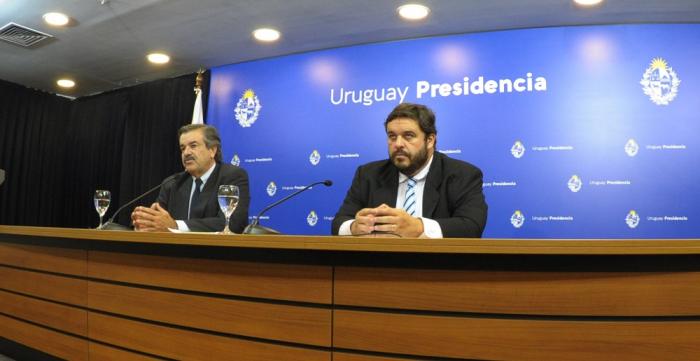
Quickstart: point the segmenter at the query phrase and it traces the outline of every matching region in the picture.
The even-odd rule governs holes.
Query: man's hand
[[[424,231],[423,223],[421,219],[412,217],[403,210],[390,207],[385,204],[375,208],[365,208],[356,213],[355,219],[350,228],[353,235],[362,235],[374,232],[386,232],[396,234],[402,237],[411,237],[416,238],[422,235]]]
[[[168,231],[168,228],[177,228],[177,224],[174,219],[170,216],[169,212],[163,208],[157,203],[157,202],[152,204],[150,208],[144,207],[137,207],[132,213],[131,217],[136,231],[141,231],[154,232],[159,231],[164,232]]]
[[[364,235],[372,233],[374,231],[375,219],[374,213],[376,212],[376,208],[364,208],[357,212],[355,216],[355,221],[351,224],[350,228],[352,235]]]
[[[374,220],[375,224],[374,229],[375,231],[392,233],[400,235],[402,237],[408,237],[415,238],[419,237],[423,234],[424,230],[422,219],[411,216],[402,209],[393,208],[383,204],[383,205],[374,209]]]

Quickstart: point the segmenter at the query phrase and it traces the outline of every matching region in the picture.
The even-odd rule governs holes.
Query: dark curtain
[[[136,196],[157,185],[167,176],[183,169],[180,159],[177,132],[180,127],[191,122],[195,98],[194,87],[195,74],[166,81],[152,82],[132,89],[128,95],[129,106],[128,115],[125,119],[123,148],[120,156],[122,170],[120,180],[124,196],[121,197],[119,204],[124,204]],[[119,216],[120,223],[129,224],[131,208]],[[156,199],[156,192],[136,204],[150,204]]]
[[[175,78],[162,80],[92,96],[71,100],[0,81],[0,168],[7,170],[8,178],[0,188],[0,224],[50,226],[86,228],[96,226],[99,220],[92,201],[95,189],[106,189],[112,192],[112,202],[105,218],[109,218],[117,208],[150,188],[159,184],[164,177],[182,170],[179,155],[177,132],[179,127],[190,122],[195,98],[194,91],[195,73]],[[118,219],[123,224],[128,224],[132,206],[122,212]],[[205,75],[203,94],[208,95],[209,71]],[[150,204],[155,198],[156,192],[137,204]]]
[[[94,208],[93,197],[95,189],[105,189],[111,191],[112,199],[107,215],[108,217],[119,203],[120,190],[121,154],[123,146],[125,122],[129,105],[127,91],[123,91],[74,100],[69,123],[70,132],[66,140],[66,153],[64,157],[63,175],[66,186],[63,190],[67,200],[64,205],[67,216],[61,225],[68,227],[95,227],[98,223],[98,216]]]
[[[59,225],[62,220],[63,186],[63,157],[68,148],[66,138],[69,132],[68,126],[71,106],[71,100],[30,89],[0,80],[0,169],[6,170],[6,179],[4,184],[0,186],[0,224],[46,225]]]

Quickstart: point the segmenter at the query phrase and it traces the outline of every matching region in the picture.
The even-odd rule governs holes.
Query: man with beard
[[[426,237],[431,238],[454,237],[481,237],[486,223],[487,209],[482,190],[483,177],[480,169],[468,163],[454,159],[435,151],[437,136],[434,113],[424,105],[404,103],[397,106],[388,116],[384,124],[387,138],[390,159],[368,163],[357,169],[350,189],[332,224],[332,233],[336,235],[363,235],[377,233],[387,233],[405,237]]]
[[[233,232],[241,233],[247,224],[249,203],[250,203],[248,175],[245,170],[236,166],[222,163],[221,140],[215,127],[199,124],[192,124],[181,127],[178,133],[182,162],[186,173],[175,176],[172,181],[165,181],[156,202],[149,207],[137,207],[132,214],[132,220],[136,231],[166,231],[170,228],[186,231],[222,231],[225,226],[225,218],[219,207],[217,196],[219,186],[226,184],[238,186],[240,194],[238,205],[231,216],[229,227]]]

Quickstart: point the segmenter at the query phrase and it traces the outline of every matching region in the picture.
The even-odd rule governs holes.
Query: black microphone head
[[[328,187],[332,186],[333,182],[330,180],[326,180],[322,182],[324,183],[323,184]]]

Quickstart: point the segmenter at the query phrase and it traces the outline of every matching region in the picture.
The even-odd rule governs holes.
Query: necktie
[[[415,193],[416,180],[410,177],[407,182],[407,186],[405,195],[405,199],[404,203],[403,208],[409,215],[413,216],[415,213],[416,194]]]
[[[201,193],[201,186],[203,182],[200,178],[196,178],[195,181],[195,188],[191,198],[190,205],[188,212],[188,219],[192,218],[192,210],[195,206],[196,205],[198,200]]]

